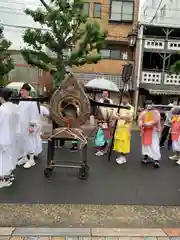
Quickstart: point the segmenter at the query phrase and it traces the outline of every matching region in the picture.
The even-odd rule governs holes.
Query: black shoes
[[[154,161],[154,168],[160,168],[160,166],[159,161]]]

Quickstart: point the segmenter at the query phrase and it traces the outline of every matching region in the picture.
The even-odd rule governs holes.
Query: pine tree
[[[3,32],[3,27],[0,27],[0,85],[4,84],[3,83],[4,78],[14,67],[13,61],[12,60],[8,51],[10,46],[11,46],[11,42],[5,39]]]
[[[24,58],[30,65],[38,67],[43,70],[47,71],[54,75],[56,80],[57,85],[64,77],[66,73],[66,66],[80,66],[86,64],[96,63],[101,59],[100,52],[101,47],[106,37],[107,33],[101,29],[99,24],[94,21],[90,21],[84,13],[84,4],[83,0],[76,0],[72,1],[62,0],[51,0],[51,4],[47,4],[44,0],[40,0],[44,8],[39,8],[36,10],[25,9],[25,13],[31,16],[35,22],[40,23],[43,29],[27,29],[23,37],[25,43],[29,46],[22,51]],[[53,55],[48,54],[45,49],[48,49]]]

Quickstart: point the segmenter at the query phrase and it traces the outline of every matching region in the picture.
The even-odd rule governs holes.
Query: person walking
[[[160,143],[160,147],[164,147],[165,141],[168,140],[168,148],[170,148],[172,144],[170,131],[171,127],[171,123],[172,115],[171,109],[170,111],[168,111],[165,113],[166,117],[164,124],[164,125],[161,135]],[[172,106],[176,106],[177,105],[177,101],[173,101],[172,103],[172,101],[167,105],[174,107]]]

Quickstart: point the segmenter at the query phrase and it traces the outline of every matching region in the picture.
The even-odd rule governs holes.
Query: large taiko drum
[[[84,90],[83,86],[77,81],[73,74],[69,74],[62,83],[61,85],[53,94],[50,101],[51,116],[53,120],[58,126],[59,128],[62,127],[66,127],[68,123],[70,128],[78,128],[82,125],[86,123],[90,116],[90,105],[88,97],[84,91]]]

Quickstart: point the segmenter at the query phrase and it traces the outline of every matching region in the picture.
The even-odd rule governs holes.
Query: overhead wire
[[[9,14],[25,16],[30,16],[26,14],[25,15],[24,9],[26,8],[15,8],[3,6],[0,6],[0,13]],[[22,5],[29,5],[39,8],[37,7],[41,7],[37,5],[35,5],[31,2],[29,3],[28,1],[27,3],[21,2],[12,1],[6,0],[8,1],[0,0],[0,4],[3,3],[13,3],[15,5],[21,4]],[[145,14],[140,13],[140,20],[142,16],[145,16],[147,18],[143,21],[146,23],[153,21],[149,19],[154,17],[153,16],[148,14],[144,15]],[[176,16],[172,17],[166,17],[165,15],[164,20],[171,20],[176,19],[177,21],[177,17]],[[173,9],[168,9],[169,13],[171,11],[177,12],[180,12],[180,9],[175,9],[171,8]],[[109,4],[102,4],[103,9],[104,8],[108,7],[108,11],[109,9]],[[159,9],[159,5],[158,8],[150,8],[152,9],[156,9],[156,11],[155,15],[156,15]],[[123,12],[123,15],[131,15],[133,14]],[[134,8],[136,11],[137,7],[139,10],[139,6],[135,6]],[[175,22],[174,25],[180,25],[180,24]],[[119,12],[112,12],[115,14],[119,14]],[[26,26],[22,26],[23,27],[21,28],[26,28]],[[13,27],[17,27],[15,26],[10,26]],[[20,26],[18,26],[18,27],[22,27]],[[36,3],[38,2],[33,2]],[[102,18],[97,18],[100,19]],[[96,19],[95,17],[94,19]],[[8,27],[7,25],[6,27]],[[29,26],[28,27],[29,29]]]

